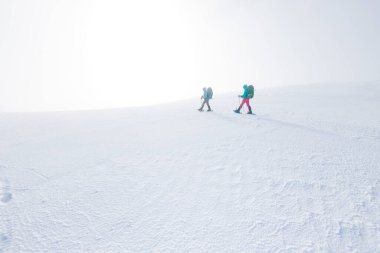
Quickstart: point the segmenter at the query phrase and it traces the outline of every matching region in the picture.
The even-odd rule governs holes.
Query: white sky
[[[242,83],[254,83],[257,88],[278,85],[320,82],[371,81],[380,80],[380,0],[225,0],[131,0],[0,0],[0,111],[28,111],[85,109],[145,105],[200,96],[203,86],[212,86],[215,94],[228,91],[240,91]]]

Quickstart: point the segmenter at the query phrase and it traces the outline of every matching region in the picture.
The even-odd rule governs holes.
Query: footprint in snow
[[[0,234],[0,253],[6,252],[5,251],[5,250],[9,245],[11,241],[11,239],[7,234],[1,233]]]
[[[0,179],[0,203],[5,204],[7,204],[12,198],[12,193],[9,192],[9,188],[8,184],[6,180]]]

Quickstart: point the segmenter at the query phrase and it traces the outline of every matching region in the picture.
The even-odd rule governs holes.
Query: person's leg
[[[245,103],[248,109],[250,108],[249,99],[250,98],[246,98],[245,101]]]
[[[249,99],[248,98],[244,98],[240,106],[243,107],[245,103],[246,104],[247,104],[248,107],[249,105]]]
[[[248,108],[248,114],[252,114],[252,109],[250,105],[249,100],[247,104]]]
[[[240,111],[242,107],[241,105],[235,110],[234,111],[234,112],[239,113],[240,113]]]
[[[208,108],[208,111],[212,111],[211,110],[209,103],[209,99],[205,99],[205,102]]]
[[[204,99],[200,109],[199,108],[200,111],[204,109],[203,108],[206,102],[206,100]]]
[[[249,100],[248,98],[246,102],[248,109],[248,114],[252,114],[252,110],[249,102]]]
[[[241,108],[242,108],[245,103],[245,99],[243,99],[239,107],[237,108],[239,109],[233,110],[237,113],[240,113]]]
[[[252,109],[250,105],[248,108],[248,113],[246,114],[253,114],[252,111]]]

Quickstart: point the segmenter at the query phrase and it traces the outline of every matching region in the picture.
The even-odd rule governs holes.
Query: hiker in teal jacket
[[[239,97],[243,98],[243,99],[238,109],[234,110],[234,112],[239,113],[244,104],[246,104],[248,108],[248,114],[252,114],[252,110],[249,101],[252,97],[253,99],[254,91],[254,87],[251,85],[248,86],[246,83],[243,87],[244,91],[243,95],[239,95]]]

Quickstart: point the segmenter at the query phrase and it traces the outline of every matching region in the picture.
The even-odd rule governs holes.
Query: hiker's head
[[[203,87],[203,91],[206,91],[208,89],[205,87]]]
[[[244,84],[243,87],[245,89],[247,89],[248,85],[246,84]]]

